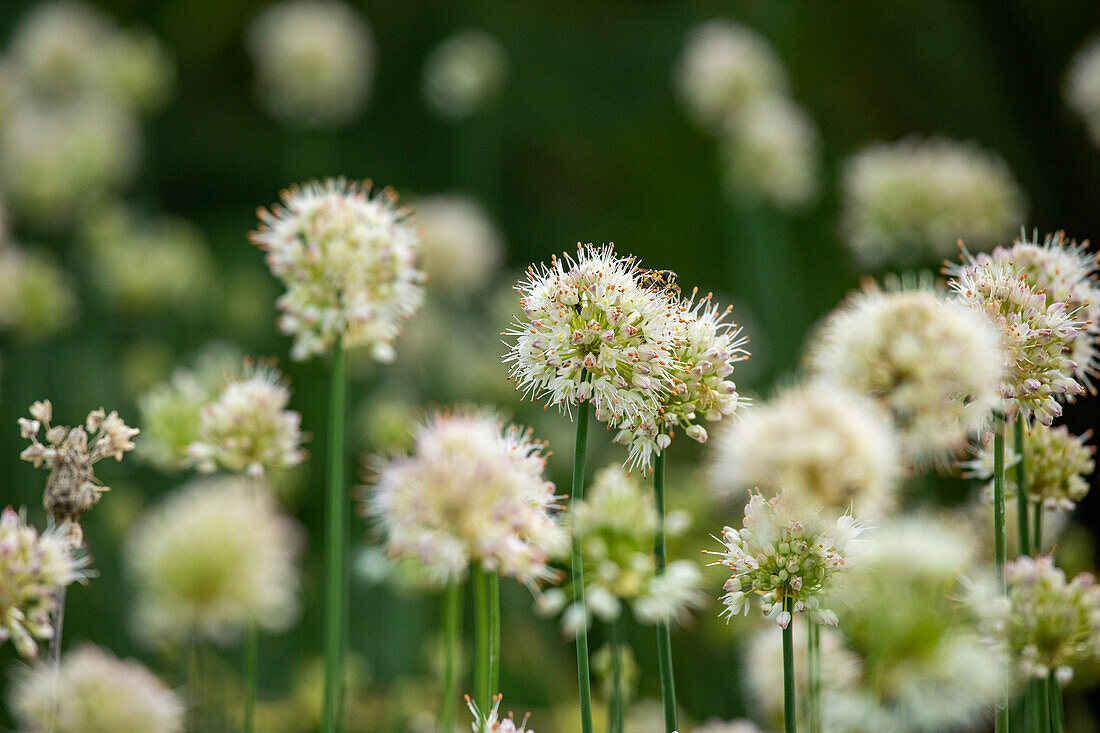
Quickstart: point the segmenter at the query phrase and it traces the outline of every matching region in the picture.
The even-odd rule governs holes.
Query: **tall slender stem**
[[[494,571],[489,575],[489,625],[490,643],[489,656],[490,694],[494,695],[500,692],[500,659],[501,635],[500,580],[498,573]]]
[[[475,644],[477,649],[476,660],[475,691],[477,704],[485,720],[492,706],[491,669],[491,639],[490,598],[488,573],[478,564],[473,570],[475,605]]]
[[[1062,691],[1052,671],[1047,680],[1047,690],[1049,697],[1049,702],[1051,726],[1052,733],[1064,733],[1065,729],[1064,724],[1064,717],[1062,701]]]
[[[1004,597],[1007,593],[1005,578],[1006,546],[1005,527],[1005,466],[1004,417],[998,414],[993,421],[994,441],[994,540],[996,580],[998,591]],[[1007,733],[1008,729],[1007,681],[997,695],[996,704],[995,729],[996,733]],[[1007,668],[1008,662],[1007,655],[1004,662]]]
[[[587,633],[587,618],[581,549],[579,541],[574,532],[572,540],[571,555],[572,581],[574,605],[583,620],[577,633],[576,641],[581,720],[581,733],[592,733],[593,728]],[[583,500],[584,476],[588,425],[590,408],[587,402],[579,404],[578,412],[571,502]]]
[[[663,704],[666,733],[674,733],[678,728],[677,722],[676,699],[671,646],[670,625],[668,621],[662,621],[657,624],[657,640],[660,682]],[[657,576],[664,574],[667,562],[666,551],[666,517],[664,484],[665,474],[665,451],[656,454],[654,465],[654,488],[656,500],[657,520],[654,542],[655,568]]]
[[[1035,689],[1035,698],[1037,710],[1035,733],[1050,733],[1051,729],[1051,713],[1049,701],[1049,692],[1047,686],[1047,680],[1042,679],[1032,681],[1033,688]]]
[[[793,633],[793,598],[786,596],[783,602],[784,611],[790,616],[790,620],[782,630],[783,654],[784,701],[784,733],[796,733],[796,709],[794,671]]]
[[[463,581],[456,579],[449,584],[445,595],[443,620],[444,634],[444,665],[443,696],[441,703],[438,725],[439,733],[453,733],[454,727],[456,698],[458,693],[461,634]]]
[[[244,713],[244,733],[252,733],[255,729],[255,708],[258,686],[259,646],[259,634],[256,622],[253,618],[248,623],[245,652],[245,690]]]
[[[1028,506],[1029,502],[1025,452],[1026,444],[1026,426],[1025,419],[1022,414],[1017,414],[1014,425],[1015,449],[1017,460],[1015,468],[1017,515],[1019,542],[1019,555],[1032,555],[1032,547],[1029,532],[1029,525]]]
[[[1041,501],[1035,504],[1033,512],[1033,529],[1032,536],[1035,555],[1040,555],[1042,552],[1043,516],[1043,505]]]
[[[49,647],[49,663],[53,668],[56,674],[60,664],[62,642],[67,594],[67,586],[62,586],[58,591],[56,595],[57,609],[53,621],[53,634],[50,640]]]
[[[608,728],[610,733],[624,733],[625,699],[623,684],[621,622],[621,616],[609,623],[610,639],[611,678],[611,691],[608,710],[609,714],[609,721]]]
[[[345,440],[347,392],[346,355],[342,342],[338,340],[335,346],[331,374],[331,383],[328,444],[328,475],[326,517],[326,591],[324,621],[325,672],[322,729],[323,733],[334,733],[342,729],[341,692],[343,673],[345,622],[345,602],[344,563],[346,550],[345,475]]]
[[[820,658],[820,626],[807,616],[807,632],[808,646],[807,669],[807,701],[806,708],[808,712],[807,721],[810,733],[821,733],[821,708],[820,687],[821,683]]]

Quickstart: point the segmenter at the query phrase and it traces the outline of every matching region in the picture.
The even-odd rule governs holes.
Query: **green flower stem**
[[[784,611],[792,616],[786,627],[782,629],[783,655],[784,701],[784,733],[796,733],[796,710],[794,668],[793,635],[793,598],[787,595],[783,602]]]
[[[611,693],[609,703],[609,719],[608,728],[610,733],[623,733],[624,729],[625,702],[623,686],[621,623],[621,616],[609,623],[610,639],[611,679]]]
[[[1002,415],[996,415],[993,422],[994,442],[994,539],[996,583],[1001,596],[1007,595],[1005,576],[1006,548],[1005,523],[1005,464],[1004,419]],[[995,733],[1008,733],[1007,681],[1005,685],[998,693],[996,702]],[[1004,661],[1006,668],[1009,663],[1007,657]]]
[[[1032,546],[1029,534],[1029,524],[1028,507],[1029,503],[1025,453],[1026,425],[1023,415],[1017,414],[1014,425],[1015,451],[1018,458],[1015,469],[1016,487],[1016,499],[1018,520],[1019,550],[1019,555],[1030,555]]]
[[[592,733],[593,728],[587,633],[587,624],[582,622],[576,638],[578,677],[581,714],[581,733]],[[583,500],[584,475],[588,426],[590,407],[586,401],[579,406],[578,413],[571,502]],[[581,619],[587,619],[581,550],[579,540],[574,533],[572,540],[571,556],[573,600]]]
[[[500,661],[501,627],[500,592],[500,576],[494,571],[489,576],[489,640],[490,644],[489,653],[489,666],[490,694],[494,695],[500,692]]]
[[[487,717],[492,706],[491,669],[491,648],[489,575],[478,563],[473,570],[476,623],[475,627],[476,663],[475,692],[477,705],[482,713],[483,719]]]
[[[821,733],[821,710],[820,687],[821,681],[820,660],[820,626],[811,619],[807,618],[808,655],[807,660],[807,684],[808,692],[806,708],[808,713],[807,718],[810,733]]]
[[[663,621],[657,624],[657,641],[660,681],[662,695],[666,733],[673,733],[678,730],[676,704],[676,698],[671,647],[670,625],[668,621]],[[654,541],[655,571],[657,576],[664,575],[667,563],[665,533],[666,517],[664,484],[665,474],[665,451],[656,454],[654,465],[654,485],[657,513],[657,522]]]
[[[1046,683],[1049,701],[1051,728],[1052,733],[1064,733],[1065,729],[1064,724],[1064,717],[1062,699],[1062,691],[1052,671],[1049,676]]]
[[[245,652],[245,689],[244,712],[244,733],[252,733],[255,729],[255,706],[258,687],[259,641],[258,626],[253,618],[248,624]]]
[[[1035,698],[1037,710],[1036,720],[1037,724],[1035,728],[1035,733],[1049,733],[1051,730],[1051,712],[1049,702],[1049,692],[1047,688],[1047,680],[1035,680],[1031,683],[1035,690]]]
[[[1040,502],[1035,504],[1033,516],[1033,528],[1032,535],[1033,539],[1034,555],[1042,554],[1043,513],[1043,504]]]
[[[445,594],[443,619],[444,635],[444,667],[443,696],[440,709],[438,729],[440,733],[453,733],[454,727],[456,699],[458,693],[461,638],[462,600],[464,585],[461,580],[455,579],[449,585]]]
[[[49,664],[53,667],[55,671],[59,668],[60,663],[62,642],[67,594],[67,586],[62,586],[57,593],[57,610],[53,620],[53,634],[50,640],[49,647]]]
[[[340,708],[344,653],[345,603],[344,563],[347,543],[345,509],[346,492],[345,477],[345,441],[347,392],[346,355],[342,342],[338,340],[335,346],[331,374],[331,395],[327,452],[328,470],[326,517],[325,559],[326,575],[324,617],[324,640],[325,670],[322,733],[335,733],[343,728]]]

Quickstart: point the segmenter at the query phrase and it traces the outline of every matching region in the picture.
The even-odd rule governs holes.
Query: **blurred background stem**
[[[328,459],[328,476],[326,536],[326,585],[324,639],[325,663],[325,681],[322,729],[325,733],[333,733],[341,729],[340,707],[344,651],[344,616],[346,605],[345,595],[344,562],[347,540],[345,508],[345,445],[347,393],[346,355],[342,340],[338,340],[333,349],[333,360],[331,369]]]
[[[464,584],[461,580],[453,580],[448,587],[445,595],[443,620],[444,636],[444,667],[443,694],[438,724],[438,733],[453,733],[454,727],[456,699],[459,686],[459,669],[461,654],[462,600]]]

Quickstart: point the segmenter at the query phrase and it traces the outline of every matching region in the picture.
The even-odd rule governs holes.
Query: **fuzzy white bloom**
[[[421,306],[423,273],[416,268],[419,244],[415,228],[407,221],[409,211],[396,206],[396,194],[389,188],[372,197],[370,182],[357,183],[338,178],[292,187],[281,194],[283,204],[259,211],[260,225],[249,238],[266,253],[267,266],[288,288],[276,303],[282,312],[279,322],[282,331],[295,337],[291,357],[301,359],[330,350],[339,340],[345,348],[368,346],[377,360],[390,361],[394,356],[393,344],[404,322]]]
[[[67,273],[58,266],[51,257],[43,253],[0,242],[0,331],[9,331],[28,339],[41,339],[52,335],[74,324],[77,300],[74,286]]]
[[[723,721],[716,719],[710,719],[702,725],[694,729],[694,733],[764,733],[761,728],[751,721],[746,719],[741,719],[730,721]]]
[[[835,512],[854,511],[861,517],[881,516],[892,506],[901,470],[898,439],[886,413],[870,398],[820,381],[785,389],[769,401],[753,407],[717,437],[710,472],[715,486],[729,495],[759,486],[773,494],[781,489],[812,507],[822,507]]]
[[[676,87],[684,103],[699,125],[713,132],[721,132],[732,118],[761,98],[783,95],[786,91],[786,74],[774,49],[764,38],[749,28],[713,19],[698,26],[688,34],[684,51],[675,73]]]
[[[183,733],[185,707],[178,696],[143,665],[132,659],[120,660],[107,650],[91,645],[83,645],[67,653],[58,668],[47,665],[39,665],[18,675],[10,696],[10,705],[23,730],[38,733],[99,733],[105,731],[155,733]]]
[[[783,97],[776,96],[754,102],[733,120],[724,137],[726,170],[726,185],[731,195],[765,202],[783,211],[791,211],[803,208],[812,202],[817,195],[820,160],[818,132],[811,118],[802,108]]]
[[[452,414],[436,414],[415,432],[411,455],[375,460],[371,466],[371,486],[363,491],[363,513],[377,518],[385,531],[389,553],[397,557],[415,557],[440,581],[463,576],[472,562],[480,562],[486,570],[513,577],[532,586],[555,575],[546,563],[566,544],[566,533],[552,514],[558,507],[553,484],[543,477],[545,462],[541,444],[534,441],[529,432],[512,425],[502,430],[499,418],[492,414],[469,410]]]
[[[968,306],[993,318],[1001,329],[1008,369],[1000,387],[1006,415],[1033,415],[1046,426],[1063,413],[1059,400],[1083,393],[1084,387],[1074,379],[1079,366],[1070,358],[1069,350],[1085,324],[1076,320],[1064,302],[1048,302],[1045,293],[1029,284],[1026,275],[1006,254],[1006,250],[999,248],[991,255],[983,253],[972,255],[964,251],[962,263],[949,266],[946,270],[952,275],[951,286],[959,300]]]
[[[93,6],[69,0],[41,3],[22,18],[13,35],[10,51],[13,64],[19,69],[27,87],[39,95],[47,97],[71,96],[97,84],[100,70],[99,62],[116,29],[109,18]]]
[[[37,641],[53,638],[52,618],[59,610],[58,593],[73,582],[82,578],[87,556],[72,548],[67,538],[59,530],[48,530],[40,535],[33,526],[28,525],[23,515],[9,507],[0,512],[0,644],[11,639],[20,656],[35,657],[38,650]]]
[[[109,457],[121,462],[124,453],[134,449],[132,438],[139,433],[138,429],[127,426],[114,410],[108,414],[101,408],[89,413],[84,425],[73,427],[52,424],[53,410],[51,401],[36,401],[30,408],[31,417],[18,419],[21,436],[32,443],[20,453],[20,458],[33,464],[36,468],[44,466],[50,471],[43,496],[43,505],[47,513],[67,534],[74,546],[82,545],[83,537],[79,522],[81,515],[90,510],[109,488],[101,484],[94,475],[94,464]],[[39,431],[44,431],[46,443],[39,442]]]
[[[509,712],[503,717],[499,710],[503,695],[498,693],[493,698],[493,706],[485,715],[480,711],[476,703],[467,695],[465,698],[469,709],[474,718],[471,728],[475,733],[535,733],[534,730],[526,728],[530,713],[527,713],[517,726],[513,713]]]
[[[516,285],[523,313],[504,335],[513,339],[505,359],[517,388],[528,398],[543,399],[571,414],[573,406],[590,401],[594,406],[596,419],[612,427],[654,435],[663,410],[664,397],[675,390],[680,368],[674,353],[680,309],[665,292],[641,284],[633,258],[618,257],[611,246],[579,246],[577,256],[553,257],[549,266],[529,267],[527,279]],[[631,450],[631,463],[646,468],[653,452]]]
[[[743,526],[739,531],[726,525],[719,540],[724,547],[723,552],[707,552],[722,557],[715,563],[728,566],[732,572],[724,587],[722,615],[729,619],[743,612],[748,613],[750,595],[759,595],[762,613],[784,629],[792,622],[792,612],[807,612],[812,622],[832,626],[837,625],[837,613],[822,606],[823,597],[836,581],[836,575],[845,571],[864,526],[847,513],[833,520],[781,492],[766,501],[760,493],[754,493],[745,507]],[[783,610],[786,599],[792,600],[792,611]]]
[[[420,236],[423,269],[428,273],[430,283],[453,295],[474,295],[482,292],[492,278],[502,259],[504,244],[502,236],[483,207],[472,199],[457,195],[438,195],[419,199],[416,204],[417,220]]]
[[[251,621],[270,631],[286,630],[297,617],[300,576],[296,563],[303,545],[303,530],[294,520],[282,514],[269,492],[254,480],[229,475],[194,480],[171,493],[160,505],[148,511],[127,537],[125,559],[138,591],[135,627],[140,637],[153,644],[194,635],[224,644],[235,641]]]
[[[291,468],[304,461],[305,453],[301,446],[304,439],[300,429],[301,415],[288,409],[290,391],[282,374],[273,366],[247,363],[242,378],[230,381],[216,398],[201,408],[195,440],[187,448],[188,459],[202,472],[211,472],[222,468],[232,471],[243,472],[254,477],[262,477],[267,468]]]
[[[899,436],[904,459],[912,466],[941,465],[958,455],[987,422],[1000,403],[999,387],[1006,371],[1001,332],[990,318],[946,297],[925,281],[902,283],[888,280],[885,289],[872,282],[853,294],[823,322],[807,351],[808,368],[822,380],[874,398],[890,413]]]
[[[121,100],[140,112],[152,112],[160,109],[169,101],[175,81],[175,66],[168,52],[154,34],[143,31],[131,31],[117,34],[106,47],[103,60],[104,85],[116,94]]]
[[[285,0],[266,7],[249,26],[247,38],[248,47],[256,68],[258,98],[271,114],[283,121],[298,127],[334,127],[346,123],[359,113],[367,101],[374,71],[374,44],[370,28],[363,16],[351,5],[340,0]]]
[[[423,92],[428,105],[441,116],[454,119],[467,118],[482,108],[503,89],[508,73],[508,57],[502,45],[491,35],[477,29],[465,29],[457,32],[442,42],[431,54],[425,62],[423,78]]]
[[[877,267],[888,264],[918,262],[951,256],[960,237],[974,250],[986,250],[1020,226],[1025,212],[1024,195],[1004,160],[971,144],[939,139],[908,139],[893,143],[872,145],[855,154],[844,165],[841,182],[843,199],[842,230],[848,245],[861,264]]]
[[[1100,147],[1100,39],[1094,38],[1085,45],[1075,56],[1067,73],[1065,93],[1069,105],[1083,120],[1094,143]]]

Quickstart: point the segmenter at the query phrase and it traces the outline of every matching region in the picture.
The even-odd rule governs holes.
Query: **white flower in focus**
[[[420,235],[422,264],[432,285],[437,285],[449,293],[457,295],[474,295],[482,292],[492,278],[502,258],[504,247],[503,239],[486,210],[474,200],[463,196],[451,195],[440,195],[419,199],[416,204],[417,220]]]
[[[440,582],[463,576],[472,562],[480,562],[486,570],[513,577],[531,586],[555,576],[546,563],[566,545],[566,533],[552,514],[558,507],[553,484],[543,477],[545,462],[542,446],[515,425],[503,429],[496,415],[472,411],[435,415],[417,430],[410,455],[377,460],[371,464],[371,486],[363,492],[363,513],[377,518],[386,534],[388,551],[395,557],[416,557]]]
[[[772,399],[745,412],[742,418],[717,435],[711,468],[712,482],[724,493],[734,495],[757,486],[771,493],[781,490],[812,508],[821,507],[834,512],[854,511],[861,517],[881,516],[892,506],[901,470],[898,439],[887,415],[871,398],[819,381],[786,389]]]
[[[675,82],[678,91],[689,111],[700,126],[713,132],[721,132],[732,118],[760,99],[785,94],[787,85],[785,72],[773,47],[761,36],[749,28],[713,19],[696,27],[688,35],[684,51],[676,70]]]
[[[808,349],[806,362],[811,371],[824,381],[874,398],[890,413],[898,433],[904,458],[913,467],[942,464],[957,456],[983,427],[1000,404],[999,386],[1006,369],[999,328],[988,317],[948,298],[924,282],[914,285],[888,281],[885,290],[872,282],[856,292],[824,321]]]
[[[47,640],[53,637],[53,615],[59,611],[58,594],[71,583],[82,578],[87,557],[72,548],[67,538],[58,530],[48,530],[40,535],[33,526],[28,525],[21,514],[9,507],[0,512],[0,644],[11,639],[18,654],[24,657],[35,657],[38,651],[37,640]]]
[[[367,101],[374,70],[374,45],[370,28],[363,16],[351,5],[340,0],[285,0],[267,6],[251,23],[247,36],[248,47],[255,65],[257,97],[272,115],[287,123],[300,127],[336,127],[348,122],[359,113]]]
[[[237,640],[251,621],[272,632],[287,629],[297,617],[300,574],[296,565],[303,543],[303,530],[297,522],[281,513],[269,491],[252,479],[230,476],[195,479],[172,493],[158,506],[148,511],[127,537],[125,559],[138,591],[135,628],[139,636],[153,645],[194,635],[225,645]]]
[[[1075,56],[1067,73],[1065,95],[1070,107],[1082,118],[1094,143],[1100,147],[1100,39],[1092,39]]]
[[[896,143],[872,145],[855,154],[844,165],[841,182],[843,199],[842,230],[848,245],[861,264],[874,267],[896,263],[909,263],[951,257],[960,238],[975,250],[987,250],[1020,226],[1025,212],[1024,195],[1004,160],[971,144],[938,139],[907,139]]]
[[[466,29],[457,32],[442,42],[431,54],[425,62],[423,78],[423,90],[426,101],[441,116],[456,119],[467,118],[482,108],[503,89],[508,73],[508,58],[502,45],[488,33],[474,29]]]
[[[83,645],[65,654],[59,667],[39,665],[17,675],[10,697],[11,709],[24,730],[60,733],[100,733],[107,730],[122,733],[183,733],[185,708],[178,695],[135,659],[120,660],[107,650],[91,645]]]
[[[77,294],[68,274],[63,270],[46,254],[0,242],[0,331],[9,331],[29,340],[36,340],[51,336],[75,324],[76,318]]]
[[[328,179],[283,191],[283,204],[259,211],[260,225],[249,238],[266,253],[267,266],[288,288],[276,303],[282,313],[278,323],[282,331],[296,338],[290,355],[299,360],[330,350],[339,340],[344,348],[369,347],[377,360],[390,361],[394,355],[393,344],[403,324],[421,306],[423,274],[417,269],[418,235],[407,219],[409,212],[396,206],[396,195],[389,189],[371,197],[370,184]]]
[[[486,715],[480,711],[477,705],[468,695],[465,697],[468,707],[474,718],[471,728],[475,733],[535,733],[534,730],[526,727],[530,714],[526,714],[517,726],[513,713],[509,712],[504,718],[498,710],[502,700],[502,694],[495,694],[493,700],[493,707]]]

